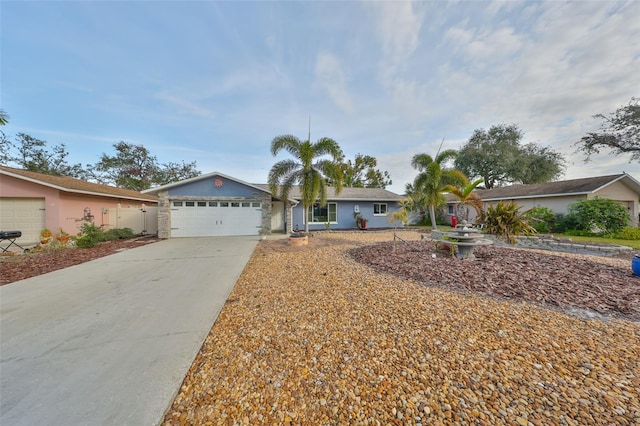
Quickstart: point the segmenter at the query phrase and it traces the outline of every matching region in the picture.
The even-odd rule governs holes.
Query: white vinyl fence
[[[143,208],[127,207],[118,206],[120,207],[108,209],[108,229],[120,228],[131,228],[135,234],[150,235],[157,235],[158,217],[158,208],[154,206],[153,207],[147,206]]]

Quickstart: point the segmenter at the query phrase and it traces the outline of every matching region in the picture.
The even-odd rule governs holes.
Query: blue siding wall
[[[382,202],[387,204],[388,216],[374,216],[373,211],[373,206],[374,202],[366,201],[355,202],[351,201],[337,201],[337,222],[330,225],[330,229],[356,229],[356,223],[353,216],[354,212],[354,206],[358,205],[361,214],[363,218],[367,219],[367,228],[388,228],[392,226],[388,221],[389,215],[401,209],[397,202]],[[293,229],[304,230],[303,211],[301,204],[299,204],[293,208],[292,219],[292,225]],[[309,230],[322,230],[327,228],[324,223],[309,223]],[[397,226],[402,226],[398,222]]]
[[[169,189],[169,197],[174,196],[190,196],[195,197],[199,196],[214,197],[231,197],[254,198],[258,198],[262,196],[263,192],[256,189],[223,177],[214,176],[200,180]],[[224,183],[220,188],[215,185],[215,179],[219,179]]]

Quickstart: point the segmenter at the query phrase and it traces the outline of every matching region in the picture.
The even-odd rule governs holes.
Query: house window
[[[229,202],[220,202],[220,207],[229,207]]]
[[[218,203],[216,202],[209,202],[209,207],[217,207],[218,205]]]
[[[252,205],[252,207],[256,208],[260,208],[261,207],[261,203],[257,202],[253,202]]]
[[[174,201],[173,203],[174,207],[179,207],[183,206],[183,202],[181,201]]]
[[[448,206],[448,214],[450,215],[454,215],[454,206],[450,204]]]
[[[185,204],[186,207],[195,207],[195,202],[193,201],[186,201]]]
[[[206,207],[207,203],[203,201],[199,201],[198,203],[197,201],[197,206],[200,207]]]
[[[382,216],[387,215],[387,204],[385,203],[374,203],[373,206],[374,211],[374,215]]]
[[[337,223],[337,203],[327,203],[323,208],[317,203],[309,207],[308,214],[308,223],[324,223],[328,222],[333,223]]]
[[[238,202],[231,202],[231,207],[240,207],[240,203]]]
[[[250,203],[248,202],[242,202],[242,204],[241,204],[243,208],[248,207],[250,207]]]

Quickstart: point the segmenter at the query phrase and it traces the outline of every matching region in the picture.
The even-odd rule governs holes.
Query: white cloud
[[[420,45],[420,35],[423,23],[426,16],[426,8],[424,4],[415,2],[403,1],[401,2],[372,2],[367,4],[373,9],[377,35],[382,47],[382,57],[380,63],[380,72],[382,81],[387,82],[400,72],[406,69],[407,61]]]
[[[347,87],[347,78],[339,59],[335,55],[325,52],[317,54],[315,66],[315,85],[326,91],[333,103],[345,112],[350,113],[354,111],[354,104]]]
[[[460,26],[450,27],[442,38],[453,51],[459,54],[458,59],[467,64],[467,67],[476,68],[483,68],[493,66],[501,63],[506,60],[511,61],[517,58],[514,57],[522,47],[523,43],[520,36],[516,33],[513,27],[506,26],[488,29],[476,28],[467,28],[470,22],[465,20]]]

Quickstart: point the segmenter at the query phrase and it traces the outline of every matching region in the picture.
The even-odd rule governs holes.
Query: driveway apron
[[[0,287],[0,425],[156,425],[161,421],[196,355],[257,243],[257,237],[184,238],[171,239],[125,251],[86,263]]]

